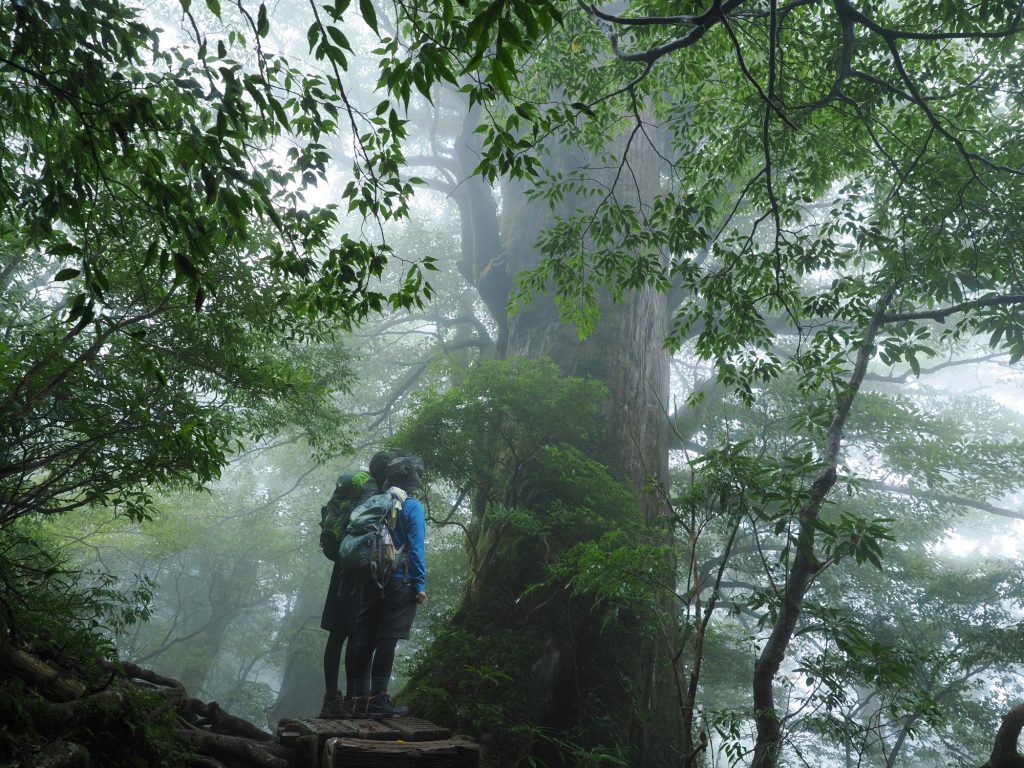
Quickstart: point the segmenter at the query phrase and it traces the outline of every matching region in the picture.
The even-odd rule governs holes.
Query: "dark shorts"
[[[368,582],[364,587],[358,624],[361,639],[364,643],[386,638],[408,639],[416,612],[415,589],[412,583],[402,580],[392,580],[386,583],[383,592],[374,582]]]
[[[352,587],[343,583],[340,565],[335,562],[321,620],[321,628],[328,631],[339,631],[346,635],[351,635],[357,631],[362,598],[361,590],[358,586]]]

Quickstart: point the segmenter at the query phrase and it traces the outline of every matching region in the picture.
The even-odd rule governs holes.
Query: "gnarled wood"
[[[479,762],[479,748],[470,742],[449,740],[449,730],[416,718],[369,719],[341,721],[313,719],[281,720],[275,737],[250,722],[224,711],[217,702],[206,702],[188,697],[183,683],[130,663],[112,661],[102,666],[114,674],[105,690],[89,695],[78,695],[68,700],[53,700],[87,688],[29,653],[5,644],[0,653],[40,695],[26,696],[21,703],[43,743],[20,763],[27,768],[86,768],[94,763],[89,744],[122,737],[125,721],[142,719],[165,723],[177,716],[178,731],[195,751],[187,760],[189,768],[322,768],[335,762],[324,763],[327,742],[335,741],[349,745],[337,749],[347,755],[344,765],[426,766],[476,767]],[[159,693],[148,713],[136,710],[140,698],[132,695],[132,687],[140,686]],[[72,734],[85,732],[91,735],[82,745],[71,741]],[[363,744],[373,744],[368,763],[361,756]],[[53,681],[59,679],[64,685],[54,686]]]
[[[260,743],[244,738],[212,733],[202,730],[190,730],[183,733],[199,752],[219,760],[231,762],[240,761],[255,768],[290,768],[291,750],[273,743]]]
[[[131,679],[141,680],[159,686],[175,689],[184,690],[184,686],[180,681],[160,675],[155,672],[128,661],[117,660],[113,662],[102,662],[103,668]]]
[[[988,762],[981,768],[1024,768],[1024,759],[1018,751],[1017,744],[1021,731],[1024,726],[1024,703],[1011,710],[1003,719],[996,736],[992,753]]]
[[[3,642],[0,646],[0,667],[23,680],[31,686],[43,692],[49,699],[64,702],[71,701],[84,695],[86,689],[83,684],[29,653]]]
[[[196,699],[188,699],[185,703],[185,709],[190,713],[202,719],[202,725],[209,727],[214,733],[249,739],[259,742],[268,742],[273,741],[274,737],[247,720],[234,716],[222,709],[217,702],[205,703]]]

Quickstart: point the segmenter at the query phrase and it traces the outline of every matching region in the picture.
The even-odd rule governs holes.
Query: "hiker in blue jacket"
[[[408,707],[394,704],[389,696],[388,689],[398,640],[408,638],[418,605],[425,601],[425,514],[423,506],[413,496],[422,486],[423,461],[419,457],[407,456],[390,461],[384,488],[397,487],[409,494],[396,518],[393,532],[395,545],[402,554],[394,571],[382,587],[371,581],[364,586],[359,621],[360,645],[356,656],[355,701],[356,715],[381,716],[400,716],[408,713]]]
[[[357,667],[357,654],[359,647],[358,620],[362,599],[362,584],[345,584],[339,562],[335,559],[321,620],[321,628],[329,632],[323,657],[325,688],[325,694],[319,719],[346,719],[354,716],[353,699],[355,689],[354,678]],[[389,463],[406,453],[397,448],[376,453],[369,462],[368,473],[343,474],[339,479],[334,494],[342,502],[352,507],[384,490]],[[346,691],[343,699],[339,690],[339,678],[343,647],[347,641],[344,658]]]

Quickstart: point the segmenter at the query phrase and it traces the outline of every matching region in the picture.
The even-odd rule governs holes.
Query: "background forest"
[[[339,475],[390,444],[422,454],[428,466],[428,595],[398,666],[399,698],[421,715],[477,739],[486,766],[981,766],[1017,766],[1016,731],[992,747],[1001,719],[1024,701],[1024,571],[1022,567],[1024,280],[1023,2],[852,3],[848,0],[576,3],[544,0],[194,4],[188,0],[137,7],[114,0],[0,0],[0,664],[24,650],[100,696],[123,661],[180,681],[188,693],[271,730],[280,718],[315,715],[323,694],[321,613],[331,567],[317,547],[319,514]],[[0,685],[0,763],[42,765],[56,739],[70,745],[71,765],[207,765],[173,737],[174,714],[136,693],[101,716],[47,701],[49,687],[12,673]]]

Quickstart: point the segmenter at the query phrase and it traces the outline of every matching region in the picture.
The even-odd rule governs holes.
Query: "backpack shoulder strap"
[[[407,492],[400,488],[396,487],[390,487],[388,492],[392,499],[392,505],[390,510],[394,516],[394,528],[402,530],[402,512],[405,502],[409,497]],[[400,564],[403,566],[407,564],[408,556],[408,537],[407,532],[403,530],[404,540],[402,546],[398,548],[397,553],[396,566]]]

